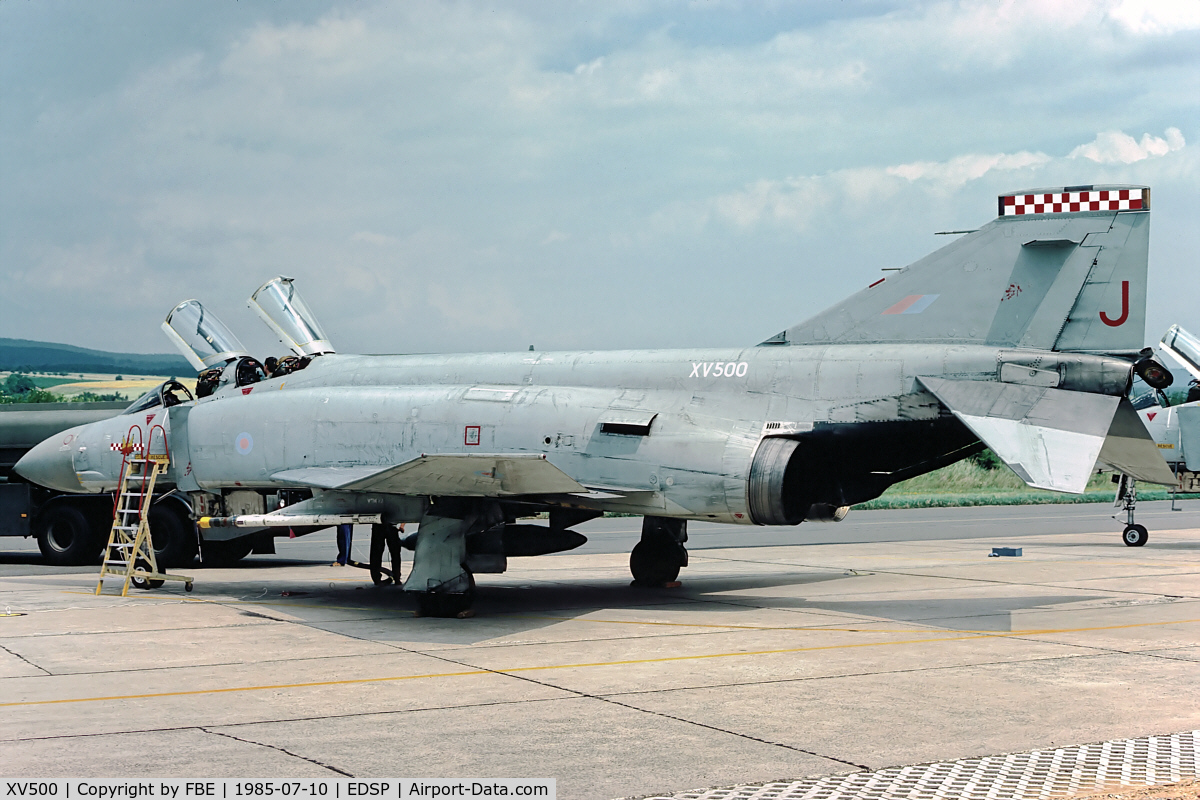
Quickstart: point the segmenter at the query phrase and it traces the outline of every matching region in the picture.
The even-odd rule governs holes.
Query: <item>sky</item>
[[[1144,184],[1153,187],[1147,343],[1176,323],[1200,334],[1200,2],[1196,0],[918,2],[466,2],[85,0],[0,0],[0,335],[130,352],[171,352],[158,324],[178,301],[196,297],[261,357],[281,349],[244,303],[257,286],[279,273],[293,277],[339,352],[395,353],[738,346],[757,343],[947,243],[936,231],[977,228],[995,216],[997,194],[1016,189],[1102,183]]]

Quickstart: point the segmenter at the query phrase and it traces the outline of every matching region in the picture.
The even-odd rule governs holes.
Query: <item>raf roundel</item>
[[[234,442],[236,451],[241,455],[247,455],[253,450],[253,437],[247,432],[242,432],[237,435]]]

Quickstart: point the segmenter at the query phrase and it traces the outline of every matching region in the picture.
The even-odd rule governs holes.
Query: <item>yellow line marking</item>
[[[837,632],[874,633],[937,633],[946,629],[933,627],[913,629],[873,628],[867,627],[880,623],[874,620],[865,620],[859,627],[845,628],[818,626],[761,626],[730,624],[718,624],[598,619],[586,617],[522,616],[515,616],[516,619],[589,622],[605,624],[658,626],[711,629],[738,631],[744,630],[749,631]],[[972,630],[960,630],[959,633],[971,633],[990,634],[994,631]]]
[[[946,629],[933,627],[912,629],[874,628],[868,627],[877,622],[865,619],[858,627],[847,628],[816,626],[760,626],[638,621],[634,620],[612,620],[581,617],[576,618],[544,616],[522,618],[533,619],[591,622],[608,624],[688,627],[759,631],[831,632],[880,633],[892,634],[903,633],[937,633]],[[1028,629],[1002,632],[985,630],[961,629],[959,633],[1014,637],[1018,636],[1105,630],[1152,625],[1181,624],[1196,622],[1200,620],[1182,620],[1175,622],[1156,622],[1094,628],[1056,629]],[[1124,606],[1069,609],[1073,613],[1092,610],[1104,610],[1148,607],[1151,603],[1144,606]]]
[[[633,625],[757,631],[888,633],[935,633],[942,629],[934,627],[909,629],[899,628],[870,628],[864,627],[881,623],[877,620],[865,620],[857,627],[846,628],[819,626],[760,626],[748,625],[599,619],[582,616],[570,617],[539,615],[525,615],[517,613],[495,616],[520,620],[524,619],[569,622],[573,621],[620,625]],[[187,603],[225,606],[256,605],[281,608],[357,611],[416,616],[413,611],[377,606],[338,606],[302,601],[287,602],[258,600],[225,600],[169,595],[173,600]],[[960,633],[1015,636],[1040,633],[1097,630],[1085,629],[1046,630],[1036,629],[1002,632],[961,628]],[[1142,605],[1091,607],[1065,610],[1073,613],[1094,610],[1110,610],[1114,608],[1138,608],[1168,604],[1162,603],[1147,603]],[[162,599],[163,595],[151,596],[131,596],[122,599],[131,600],[151,600]],[[95,596],[93,592],[66,591],[62,593]],[[1196,601],[1194,597],[1181,597],[1186,601]],[[1170,623],[1144,623],[1149,624],[1174,624]],[[1183,620],[1190,623],[1196,620]]]
[[[173,593],[154,595],[131,595],[122,598],[118,595],[98,595],[102,597],[117,598],[124,600],[146,601],[163,600],[168,597],[172,601],[195,604],[209,604],[225,607],[237,605],[258,605],[282,608],[303,608],[329,610],[396,613],[414,617],[416,613],[408,610],[373,606],[340,606],[298,601],[294,602],[203,598],[189,597]],[[61,593],[88,596],[98,596],[91,592],[82,592],[65,590]],[[46,609],[52,611],[62,609]]]
[[[1197,623],[1200,619],[1183,620],[1067,629],[1050,629],[1015,632],[998,632],[976,635],[916,639],[886,642],[865,642],[846,644],[664,657],[656,658],[488,669],[480,669],[452,672],[268,685],[232,687],[126,695],[59,699],[0,703],[0,708],[188,696],[228,693],[355,685],[436,678],[446,678],[493,674],[511,674],[540,671],[591,668],[688,661],[722,658],[785,654],[805,652],[974,640],[990,638],[1009,638],[1025,635],[1041,635],[1114,630],[1156,626]]]

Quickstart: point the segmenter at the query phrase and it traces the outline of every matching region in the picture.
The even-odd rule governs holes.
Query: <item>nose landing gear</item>
[[[1135,523],[1134,517],[1137,500],[1136,481],[1130,476],[1123,474],[1114,479],[1119,483],[1116,498],[1116,506],[1125,513],[1126,525],[1122,534],[1122,539],[1126,546],[1133,547],[1140,547],[1145,545],[1148,540],[1148,531],[1144,526]],[[1112,518],[1119,519],[1120,512]]]
[[[1123,530],[1122,539],[1126,545],[1132,547],[1139,547],[1144,545],[1148,540],[1148,532],[1146,528],[1139,524],[1130,524]]]

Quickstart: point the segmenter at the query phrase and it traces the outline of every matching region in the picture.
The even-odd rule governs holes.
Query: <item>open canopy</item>
[[[312,356],[335,352],[311,310],[296,290],[292,278],[278,276],[265,283],[251,295],[247,303],[267,324],[285,344],[299,356]]]
[[[240,341],[219,319],[206,310],[198,300],[191,299],[177,305],[167,316],[162,326],[163,330],[194,368],[200,371],[225,363],[238,357],[248,354]]]

